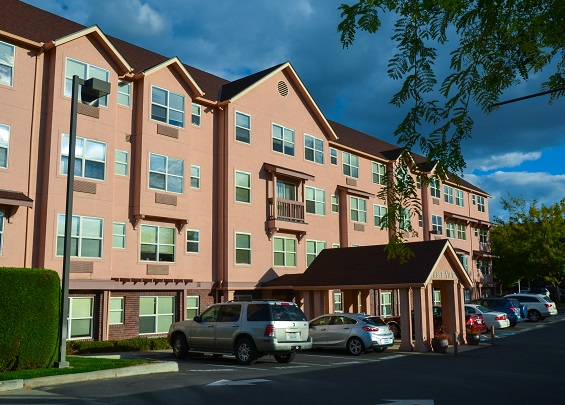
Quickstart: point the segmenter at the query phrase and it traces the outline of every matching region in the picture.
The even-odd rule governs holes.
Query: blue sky
[[[347,0],[294,0],[276,1],[254,0],[216,0],[207,2],[191,0],[24,0],[35,6],[88,26],[96,24],[106,33],[169,57],[177,56],[185,63],[230,80],[236,79],[289,60],[326,117],[393,143],[397,143],[393,133],[404,114],[388,102],[401,83],[387,77],[387,63],[396,50],[385,21],[383,32],[374,35],[359,33],[354,44],[348,49],[342,48],[337,31],[340,16],[339,5]],[[548,95],[506,105],[489,115],[478,112],[472,116],[475,122],[472,140],[464,141],[463,152],[467,165],[463,177],[492,195],[489,204],[491,217],[504,215],[500,208],[500,197],[523,195],[529,201],[535,199],[544,204],[552,204],[565,197],[565,171],[561,163],[565,154],[565,99],[550,105]],[[511,99],[539,92],[542,77],[532,77],[530,81],[508,90],[503,99]],[[448,62],[441,57],[435,62],[438,69],[446,68]]]

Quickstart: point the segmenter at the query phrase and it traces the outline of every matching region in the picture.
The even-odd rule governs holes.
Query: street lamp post
[[[66,201],[63,260],[62,279],[62,300],[60,308],[60,334],[59,338],[60,343],[58,361],[54,363],[56,368],[65,368],[69,367],[69,363],[66,359],[66,340],[68,332],[68,313],[69,307],[68,303],[69,287],[70,258],[71,254],[71,240],[72,218],[74,183],[75,158],[76,136],[78,101],[78,87],[82,85],[81,96],[82,103],[91,104],[95,102],[100,98],[110,93],[110,83],[94,78],[86,80],[82,79],[78,76],[74,75],[72,81],[71,113],[70,118],[69,145],[67,168],[67,184]]]

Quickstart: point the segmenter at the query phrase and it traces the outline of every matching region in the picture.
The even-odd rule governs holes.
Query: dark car
[[[510,298],[500,297],[502,298],[481,298],[473,300],[469,303],[481,305],[490,309],[494,311],[502,312],[506,313],[510,322],[510,326],[512,327],[516,326],[519,322],[525,321],[527,319],[522,315],[528,312],[524,305],[521,305],[517,300]]]

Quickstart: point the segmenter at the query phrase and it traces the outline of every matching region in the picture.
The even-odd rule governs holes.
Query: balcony
[[[299,242],[306,233],[307,224],[305,221],[305,204],[302,202],[290,200],[269,198],[269,212],[268,227],[269,239],[277,232],[282,231],[296,234]]]

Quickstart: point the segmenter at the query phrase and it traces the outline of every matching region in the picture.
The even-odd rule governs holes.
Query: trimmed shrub
[[[0,268],[0,372],[18,370],[51,367],[57,355],[59,327],[60,279],[57,272],[45,269],[13,268]]]
[[[106,353],[134,351],[165,350],[172,348],[165,337],[160,337],[158,338],[136,338],[121,340],[97,341],[67,341],[67,354],[83,354]]]

